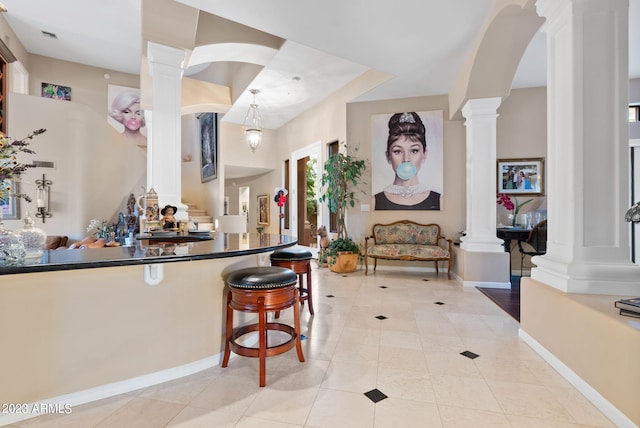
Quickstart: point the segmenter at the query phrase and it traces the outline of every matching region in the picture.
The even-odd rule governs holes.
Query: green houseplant
[[[345,219],[348,207],[355,207],[356,199],[356,190],[366,166],[365,161],[357,158],[348,153],[346,144],[344,151],[331,155],[324,164],[321,180],[323,190],[319,198],[320,202],[326,202],[331,212],[336,214],[337,226],[337,238],[331,241],[325,255],[330,269],[336,271],[342,263],[338,260],[344,256],[352,260],[343,272],[354,271],[357,265],[357,260],[360,253],[358,244],[350,239],[346,227]]]
[[[325,252],[326,261],[330,270],[341,273],[346,272],[352,272],[356,270],[358,261],[360,254],[360,248],[358,244],[348,237],[334,239],[330,242],[329,246]]]

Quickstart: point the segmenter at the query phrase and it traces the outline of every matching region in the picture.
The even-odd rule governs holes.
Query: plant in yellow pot
[[[339,273],[354,272],[357,267],[358,259],[360,255],[360,249],[358,244],[349,238],[339,238],[331,241],[326,251],[326,255],[328,266],[331,271]]]
[[[330,210],[336,214],[337,238],[330,242],[325,254],[330,270],[337,272],[352,272],[356,270],[358,258],[360,254],[359,245],[349,238],[346,228],[346,212],[349,207],[354,207],[356,202],[356,190],[366,166],[365,161],[356,158],[348,153],[346,144],[343,151],[330,156],[325,163],[321,181],[323,188],[319,201],[327,203]],[[348,260],[343,263],[342,259]]]

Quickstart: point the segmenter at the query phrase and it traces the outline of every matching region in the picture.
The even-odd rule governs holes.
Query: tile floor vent
[[[34,160],[33,163],[34,167],[47,168],[54,168],[54,162],[50,161],[40,161]]]

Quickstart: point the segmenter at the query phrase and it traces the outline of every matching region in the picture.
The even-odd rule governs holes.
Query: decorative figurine
[[[163,208],[161,209],[160,214],[162,215],[161,224],[163,229],[173,229],[177,228],[177,221],[174,215],[177,211],[177,207],[168,204]]]
[[[139,227],[139,221],[138,217],[135,212],[136,199],[133,193],[130,193],[127,202],[125,218],[125,221],[127,229],[127,234],[132,232],[135,233],[142,232],[138,229]]]
[[[322,266],[326,266],[326,252],[329,246],[330,242],[325,226],[321,226],[317,228],[317,235],[320,236],[320,247],[318,253],[318,263]]]
[[[160,227],[158,196],[154,189],[152,188],[146,193],[138,197],[137,202],[140,212],[145,214],[140,216],[141,220],[141,231],[154,230]]]
[[[281,187],[277,187],[275,190],[275,195],[274,200],[280,208],[284,206],[286,203],[286,197],[288,193],[287,189]]]
[[[276,187],[274,191],[275,195],[274,200],[279,208],[279,218],[278,222],[279,226],[279,235],[282,235],[282,220],[284,217],[284,205],[286,204],[287,198],[288,190],[282,187]]]

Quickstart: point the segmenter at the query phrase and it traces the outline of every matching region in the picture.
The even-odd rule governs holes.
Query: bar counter
[[[172,237],[162,237],[140,236],[133,246],[108,247],[88,249],[67,249],[45,250],[41,259],[16,266],[5,266],[0,263],[0,275],[109,267],[122,266],[143,265],[223,258],[262,253],[294,245],[298,241],[286,235],[248,233],[244,234],[227,234],[214,232],[208,237],[196,236],[197,241],[189,242],[179,242],[183,237],[179,235]]]
[[[269,265],[270,251],[296,244],[296,238],[264,234],[217,234],[212,240],[186,243],[160,243],[142,240],[129,247],[49,250],[38,264],[0,267],[0,325],[4,326],[0,357],[0,403],[25,404],[31,410],[36,403],[57,403],[72,406],[131,391],[191,374],[220,363],[223,346],[226,293],[225,278],[232,271],[250,266]],[[0,426],[38,415],[0,413]],[[246,323],[252,319],[248,315],[238,317],[238,323]]]

